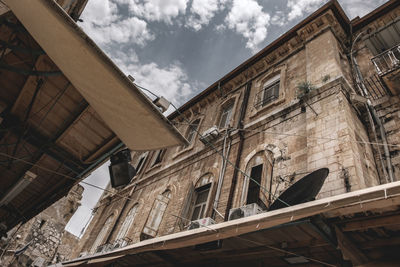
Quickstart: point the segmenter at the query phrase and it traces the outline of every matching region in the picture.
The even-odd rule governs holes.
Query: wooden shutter
[[[194,189],[195,189],[193,183],[191,182],[189,186],[187,194],[182,204],[183,207],[180,214],[180,218],[178,218],[178,226],[180,230],[184,230],[186,224],[187,226],[189,222],[189,214],[193,199]]]
[[[170,199],[161,195],[158,195],[156,200],[155,200],[153,204],[152,209],[144,227],[143,232],[144,233],[150,236],[155,237],[156,235],[165,211],[167,207],[169,200]]]

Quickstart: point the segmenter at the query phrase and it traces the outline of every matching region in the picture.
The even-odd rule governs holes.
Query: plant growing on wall
[[[308,81],[301,81],[297,86],[297,97],[300,98],[301,98],[306,95],[310,92],[315,89],[314,85],[310,82]]]

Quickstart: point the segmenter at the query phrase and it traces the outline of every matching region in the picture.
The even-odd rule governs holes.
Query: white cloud
[[[254,0],[234,0],[232,7],[230,11],[225,19],[228,28],[233,29],[247,39],[246,47],[251,49],[253,52],[257,50],[260,43],[266,38],[267,34],[267,27],[269,26],[270,16],[268,13],[263,12],[262,7]]]
[[[183,104],[193,94],[194,90],[189,83],[187,74],[186,73],[179,63],[173,63],[163,68],[154,62],[142,65],[135,63],[131,63],[120,65],[125,73],[132,75],[135,79],[135,83],[150,90],[157,95],[163,96],[176,105]]]
[[[315,10],[319,7],[320,7],[322,3],[326,2],[326,0],[289,0],[287,4],[288,8],[289,8],[288,19],[290,21],[299,17],[301,17],[305,14]]]
[[[129,2],[130,10],[132,13],[149,21],[163,21],[168,24],[172,24],[173,20],[172,19],[176,18],[180,14],[184,14],[187,6],[188,0],[133,0]]]
[[[135,17],[124,17],[119,14],[118,8],[115,2],[107,0],[90,0],[82,15],[83,23],[79,24],[97,44],[101,45],[113,43],[133,43],[144,46],[147,42],[153,40],[154,36],[149,30],[145,21]]]
[[[280,26],[284,26],[287,23],[286,16],[283,11],[276,11],[271,18],[271,24]]]
[[[215,15],[218,12],[224,9],[226,0],[193,0],[190,10],[191,14],[186,25],[187,26],[192,28],[197,31],[201,29],[204,25],[208,25],[210,21]]]

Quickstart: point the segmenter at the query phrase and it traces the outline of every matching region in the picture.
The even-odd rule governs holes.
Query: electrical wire
[[[75,178],[65,174],[57,172],[45,167],[27,161],[4,153],[0,152],[0,156],[1,155],[12,158],[17,161],[21,161],[22,162],[36,167],[51,173],[56,174],[75,181],[79,180]],[[233,237],[236,238],[248,241],[248,242],[252,242],[256,244],[264,246],[271,249],[280,251],[289,254],[303,257],[311,261],[323,264],[329,266],[335,266],[312,258],[307,257],[288,251],[270,246],[253,241],[242,237],[236,236]],[[121,197],[117,200],[121,200],[123,198],[134,201],[135,200],[130,197],[119,194],[118,192],[114,194],[114,192],[105,188],[102,188],[96,185],[83,181],[80,182],[87,185],[101,190],[105,192],[108,192]],[[190,222],[190,220],[174,214],[168,212],[164,212],[167,214],[180,219]],[[212,228],[207,226],[201,226],[209,230],[214,232],[218,232],[218,230]],[[21,216],[22,216],[26,219],[23,215],[22,213]],[[187,224],[186,228],[189,226]]]
[[[259,246],[262,246],[273,250],[299,257],[302,257],[310,261],[312,261],[327,266],[334,267],[338,267],[335,265],[333,265],[316,259],[304,256],[290,251],[279,248],[261,243],[259,242],[248,239],[238,236],[234,236],[234,238],[240,239],[255,244]]]
[[[311,137],[307,135],[295,134],[286,133],[282,132],[277,132],[265,130],[247,129],[243,129],[232,127],[226,127],[228,128],[223,128],[220,130],[236,130],[246,132],[260,133],[264,133],[272,135],[279,135],[297,137],[304,137],[310,139],[318,140],[337,141],[347,142],[354,143],[372,145],[382,146],[386,144],[376,142],[361,141],[353,140],[349,140],[337,138],[325,137]],[[189,123],[182,123],[172,122],[176,125],[193,125]],[[395,147],[399,147],[400,149],[400,144],[387,144],[388,146]],[[216,125],[202,125],[199,127],[204,128],[208,127],[207,128],[215,126]]]
[[[230,165],[240,173],[257,185],[262,189],[268,194],[275,198],[275,201],[278,201],[282,203],[288,207],[290,207],[290,205],[278,197],[273,196],[273,195],[268,189],[263,186],[256,180],[251,177],[233,163],[227,158],[210,142],[206,140],[207,144]],[[178,112],[178,114],[182,115],[182,114],[176,106],[172,103],[171,102],[171,106]],[[201,137],[203,137],[203,135],[198,131],[197,127],[192,129]],[[184,118],[184,119],[189,123],[191,122]]]

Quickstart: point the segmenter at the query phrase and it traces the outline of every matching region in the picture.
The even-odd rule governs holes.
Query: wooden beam
[[[369,219],[370,218],[364,218],[361,220],[357,221],[349,222],[343,225],[342,226],[341,228],[343,232],[354,231],[364,230],[372,228],[383,227],[393,225],[400,225],[400,214],[396,215],[387,216]]]
[[[338,243],[338,246],[342,252],[344,260],[350,260],[353,264],[354,265],[360,265],[369,262],[369,260],[367,256],[348,238],[339,228],[339,227],[335,226],[336,235]]]
[[[394,247],[400,247],[400,237],[389,237],[391,238],[380,239],[368,241],[363,242],[358,244],[359,248],[362,249],[372,249],[376,248],[393,246]]]
[[[378,201],[382,201],[386,208],[393,207],[393,203],[397,203],[400,198],[400,182],[394,182],[339,195],[325,198],[281,209],[221,223],[205,227],[158,237],[129,245],[119,250],[108,252],[102,255],[94,255],[86,257],[88,258],[99,258],[114,255],[118,255],[135,254],[143,252],[155,250],[155,247],[166,249],[173,249],[191,246],[199,243],[203,243],[227,238],[257,231],[318,214],[324,214],[329,211],[345,209],[346,207],[356,205],[359,207],[358,212],[363,211],[367,211],[371,208],[376,208],[376,205],[368,205],[369,203],[373,204]],[[79,259],[75,259],[68,262],[71,263]]]

